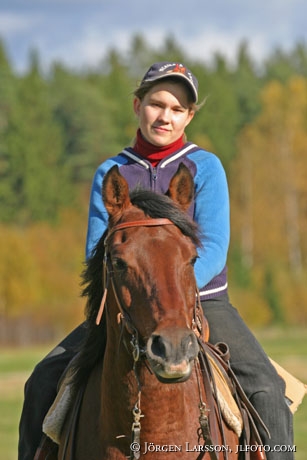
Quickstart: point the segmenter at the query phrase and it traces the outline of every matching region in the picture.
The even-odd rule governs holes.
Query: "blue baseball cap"
[[[141,85],[147,82],[152,82],[163,79],[168,78],[177,78],[182,80],[190,90],[193,97],[193,101],[196,103],[198,99],[198,81],[191,71],[185,66],[181,63],[175,62],[166,62],[159,62],[152,65],[146,73],[141,81]]]

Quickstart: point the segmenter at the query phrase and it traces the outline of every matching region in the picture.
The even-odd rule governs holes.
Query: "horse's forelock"
[[[178,227],[182,233],[190,238],[196,246],[200,246],[199,231],[197,224],[171,200],[168,196],[137,188],[131,192],[130,197],[131,203],[142,210],[147,215],[152,218],[167,218],[173,222]]]

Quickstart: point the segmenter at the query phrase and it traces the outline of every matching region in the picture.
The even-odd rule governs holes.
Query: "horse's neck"
[[[102,379],[102,398],[104,410],[108,413],[113,410],[113,414],[120,413],[122,417],[116,417],[116,428],[119,434],[130,434],[133,420],[132,409],[138,401],[138,386],[140,382],[140,409],[145,418],[141,420],[142,426],[142,433],[149,432],[153,436],[157,433],[170,433],[170,428],[177,433],[181,431],[183,436],[191,427],[191,418],[195,414],[195,423],[199,416],[198,406],[199,398],[195,373],[187,382],[176,384],[168,384],[160,383],[152,372],[148,370],[144,362],[137,364],[136,373],[132,370],[133,362],[126,349],[122,346],[117,356],[111,353],[106,352]],[[106,420],[107,429],[111,429],[110,424]]]

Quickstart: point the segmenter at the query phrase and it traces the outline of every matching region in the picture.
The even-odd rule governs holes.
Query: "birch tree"
[[[237,190],[235,194],[237,205],[236,209],[241,229],[241,246],[243,254],[249,264],[253,264],[257,259],[262,261],[271,257],[287,262],[292,272],[298,274],[302,271],[306,258],[306,251],[303,236],[306,231],[306,184],[307,162],[306,154],[307,140],[307,80],[301,77],[294,77],[285,85],[275,81],[268,84],[262,91],[262,111],[255,122],[243,129],[238,144],[239,153],[234,171],[237,176]]]

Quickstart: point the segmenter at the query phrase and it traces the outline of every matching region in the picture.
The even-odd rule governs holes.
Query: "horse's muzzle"
[[[151,368],[160,382],[167,383],[183,382],[189,378],[193,367],[194,361],[198,354],[199,348],[195,334],[189,329],[179,328],[168,328],[152,334],[147,343],[146,354]]]

